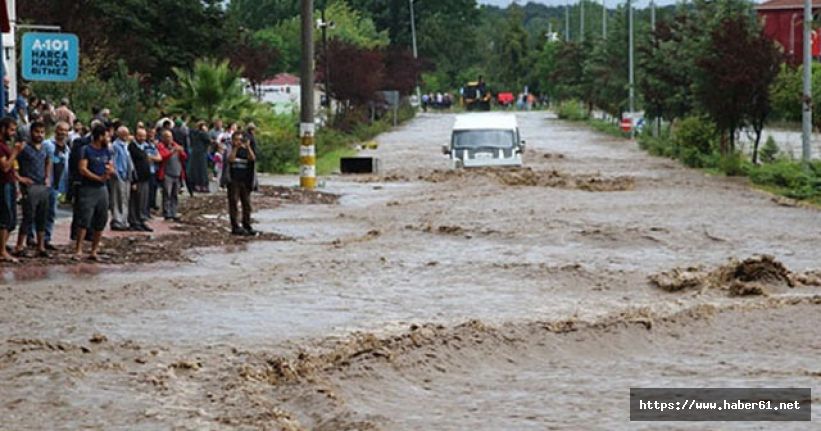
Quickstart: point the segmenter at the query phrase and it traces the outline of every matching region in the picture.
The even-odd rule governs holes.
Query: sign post
[[[25,80],[33,81],[71,82],[77,79],[79,72],[79,41],[77,35],[66,33],[52,33],[30,32],[23,35],[22,40],[22,75]]]

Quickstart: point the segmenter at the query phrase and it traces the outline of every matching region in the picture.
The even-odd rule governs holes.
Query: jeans
[[[50,244],[52,236],[53,229],[56,219],[57,199],[58,201],[59,191],[52,187],[50,191],[47,217],[45,227],[45,240],[46,244]],[[31,225],[27,234],[27,240],[34,241],[35,237],[35,229],[33,225]]]

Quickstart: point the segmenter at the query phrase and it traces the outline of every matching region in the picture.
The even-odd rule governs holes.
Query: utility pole
[[[650,20],[651,18],[651,28],[654,32],[655,31],[656,27],[656,11],[655,4],[653,0],[651,0],[650,3],[651,15]]]
[[[569,8],[569,4],[565,4],[565,39],[568,43],[570,40],[570,19]]]
[[[605,2],[607,0],[602,0],[602,38],[606,40],[607,38],[607,10]]]
[[[634,43],[633,30],[633,9],[631,0],[627,0],[628,18],[628,22],[629,30],[628,28],[629,72],[629,108],[631,115],[635,112],[634,63],[634,56],[633,47]],[[631,131],[631,139],[635,138],[635,124],[632,124]],[[631,118],[634,123],[635,119]]]
[[[584,32],[585,28],[584,17],[584,11],[583,0],[580,0],[579,4],[580,10],[580,34],[579,39],[580,41],[584,41],[584,36],[585,36]]]
[[[412,39],[414,60],[418,61],[417,39],[416,36],[415,15],[414,10],[414,0],[409,0],[410,13],[411,21]],[[421,107],[421,91],[420,87],[418,83],[418,76],[415,77],[416,83],[416,91],[417,101]]]
[[[301,31],[302,55],[300,68],[301,82],[300,149],[300,187],[307,189],[316,189],[316,161],[315,138],[314,107],[314,79],[313,10],[313,0],[301,0]]]
[[[811,0],[804,0],[803,47],[803,89],[802,130],[802,158],[805,162],[809,162],[811,154],[810,144],[812,128],[812,103],[811,70],[812,66],[811,57],[811,45],[812,9]]]

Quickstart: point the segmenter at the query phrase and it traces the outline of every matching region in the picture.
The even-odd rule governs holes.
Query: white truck
[[[524,151],[525,143],[521,138],[515,114],[477,113],[457,116],[453,127],[450,144],[444,144],[442,150],[444,154],[449,156],[451,168],[460,168],[502,166],[520,167],[523,163],[522,156]]]

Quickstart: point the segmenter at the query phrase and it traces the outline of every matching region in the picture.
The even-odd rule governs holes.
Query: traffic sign
[[[31,81],[45,81],[68,82],[77,80],[79,70],[79,40],[76,35],[68,33],[54,33],[30,32],[24,34],[22,38],[22,75],[24,79]]]

